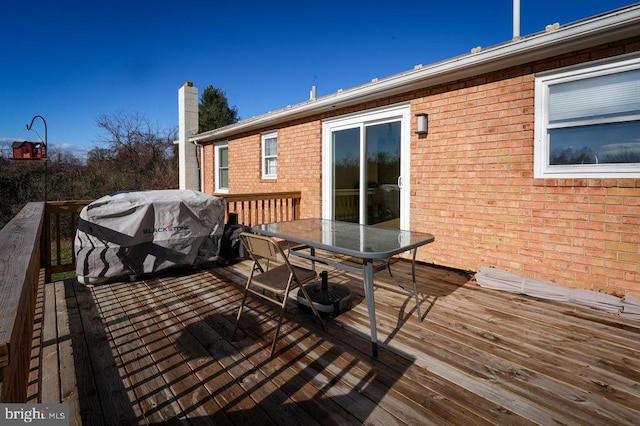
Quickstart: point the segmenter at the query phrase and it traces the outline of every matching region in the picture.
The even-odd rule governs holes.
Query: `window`
[[[277,178],[277,133],[271,132],[262,135],[262,178],[267,179],[273,179]]]
[[[214,152],[215,160],[215,191],[221,193],[227,193],[229,189],[229,172],[228,149],[228,142],[214,145],[215,153]]]
[[[591,65],[546,73],[536,76],[535,89],[535,137],[534,174],[535,178],[640,177],[640,88],[640,57],[626,57],[622,60],[602,61]]]

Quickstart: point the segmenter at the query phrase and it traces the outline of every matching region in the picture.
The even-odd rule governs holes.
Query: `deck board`
[[[55,294],[55,284],[45,287],[44,299],[45,301],[44,306],[42,336],[42,354],[41,363],[42,367],[41,384],[41,392],[46,400],[56,401],[60,400],[60,387],[58,349],[57,318]]]
[[[117,354],[117,349],[106,325],[113,320],[108,308],[113,302],[113,298],[109,294],[108,288],[101,288],[92,293],[72,279],[65,282],[70,288],[69,296],[77,298],[78,311],[81,322],[77,327],[81,327],[84,332],[83,339],[78,338],[75,342],[80,346],[84,342],[89,353],[89,360],[98,393],[104,424],[139,424],[144,417],[140,405],[133,392],[129,376],[125,372],[121,361]],[[96,304],[98,300],[105,305],[101,311]],[[76,365],[80,365],[80,360],[74,359]],[[87,411],[91,405],[85,404]],[[80,399],[86,399],[86,395]]]
[[[298,308],[292,296],[273,358],[268,357],[278,309],[251,299],[234,338],[230,338],[249,265],[242,262],[229,267],[170,272],[139,281],[86,287],[72,279],[42,285],[37,300],[29,388],[29,402],[68,402],[72,424],[207,424],[392,425],[501,424],[633,425],[640,420],[640,322],[576,305],[548,301],[480,288],[468,273],[420,264],[417,271],[422,321],[418,321],[414,298],[387,288],[375,288],[379,351],[377,360],[370,356],[369,321],[360,277],[330,269],[330,281],[347,285],[352,291],[353,309],[325,321],[325,332],[310,313]],[[408,262],[393,264],[394,277],[404,283],[411,281]],[[376,284],[394,285],[387,273],[375,274]]]

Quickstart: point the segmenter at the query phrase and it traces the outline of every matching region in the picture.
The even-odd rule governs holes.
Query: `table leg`
[[[378,355],[377,331],[376,324],[375,310],[373,280],[373,262],[368,259],[364,259],[363,264],[363,268],[364,288],[370,322],[371,330],[372,357],[377,357]]]
[[[417,287],[415,271],[416,267],[416,260],[417,248],[413,248],[412,267],[412,279],[414,291],[414,295],[416,304],[416,309],[419,322],[422,322],[422,317],[420,309],[420,305]]]
[[[315,271],[316,271],[315,253],[315,247],[311,247],[310,249],[310,253],[312,257],[312,270]]]

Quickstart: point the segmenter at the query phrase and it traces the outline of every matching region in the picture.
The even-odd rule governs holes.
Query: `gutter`
[[[472,53],[463,55],[427,66],[418,65],[411,70],[352,88],[244,120],[237,123],[200,134],[188,139],[193,142],[206,142],[220,139],[293,120],[395,95],[471,77],[602,44],[640,35],[640,2],[632,6],[620,9],[560,27],[549,26],[547,31],[536,33],[529,36],[490,47],[485,50],[473,49]]]
[[[198,191],[202,191],[202,178],[201,163],[199,153],[199,148],[203,146],[197,142],[199,141],[191,140],[194,145],[196,162],[197,166],[198,180]]]

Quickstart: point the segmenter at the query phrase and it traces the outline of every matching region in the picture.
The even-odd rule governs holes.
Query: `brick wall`
[[[611,294],[640,296],[640,179],[533,179],[534,110],[534,72],[606,57],[639,49],[638,39],[625,44],[601,46],[589,52],[581,52],[417,93],[412,103],[412,113],[429,112],[429,135],[412,140],[412,187],[411,220],[413,229],[431,232],[437,237],[436,242],[421,252],[423,260],[464,269],[474,269],[486,265],[574,287],[606,292]]]
[[[437,235],[437,242],[422,252],[424,260],[464,269],[473,269],[486,265],[571,286],[621,295],[628,291],[640,296],[640,179],[533,179],[533,74],[526,74],[492,81],[469,81],[458,87],[451,87],[441,93],[437,90],[412,102],[415,112],[429,112],[430,135],[412,141],[412,192],[411,223],[418,229]]]
[[[278,141],[278,171],[276,179],[263,179],[261,173],[261,134],[272,129],[266,129],[258,134],[252,134],[230,139],[229,144],[229,193],[251,193],[301,191],[302,200],[301,211],[302,217],[318,217],[322,214],[321,193],[321,166],[322,160],[321,131],[321,121],[317,120],[292,123],[277,129]],[[213,145],[206,145],[204,154],[206,167],[204,192],[213,193],[215,187],[214,176]]]
[[[545,70],[633,51],[640,51],[640,37],[519,67],[448,84],[333,112],[330,117],[407,100],[411,102],[412,114],[423,112],[429,113],[429,133],[421,137],[412,132],[411,149],[411,229],[433,233],[437,241],[417,252],[419,260],[472,271],[485,265],[573,287],[602,291],[620,296],[627,294],[640,298],[640,179],[533,179],[534,110],[534,73]],[[278,126],[278,179],[272,180],[260,179],[260,134],[247,135],[229,140],[230,189],[232,193],[302,190],[302,217],[321,216],[321,120],[330,116],[324,115]],[[212,171],[214,163],[208,158],[205,162]],[[207,192],[214,185],[207,179]]]

